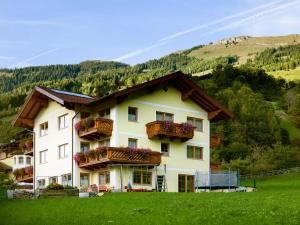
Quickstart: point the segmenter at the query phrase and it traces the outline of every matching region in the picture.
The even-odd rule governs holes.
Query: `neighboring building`
[[[13,175],[15,176],[17,182],[33,183],[33,179],[33,136],[31,130],[24,130],[24,131],[17,133],[14,140],[9,143],[0,145],[0,171],[3,167],[4,172],[9,172],[13,171]]]
[[[160,78],[122,90],[102,98],[93,97],[42,87],[35,87],[21,109],[14,123],[15,126],[25,127],[34,130],[33,165],[33,180],[35,188],[42,188],[53,182],[80,187],[87,187],[94,184],[101,190],[111,189],[117,191],[132,190],[152,190],[176,192],[194,190],[194,175],[196,171],[210,171],[210,122],[231,118],[233,113],[224,108],[184,75],[180,71]]]

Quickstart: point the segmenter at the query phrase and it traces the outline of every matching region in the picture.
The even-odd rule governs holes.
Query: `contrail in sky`
[[[40,53],[36,55],[30,57],[17,63],[10,66],[10,68],[14,68],[24,64],[26,64],[33,60],[41,57],[45,55],[47,55],[54,52],[59,50],[59,48],[53,48],[55,49],[51,49]]]
[[[123,55],[112,60],[119,61],[133,57],[144,53],[155,48],[165,45],[172,40],[180,37],[200,30],[206,28],[210,27],[214,25],[220,24],[232,19],[241,17],[246,16],[237,21],[229,23],[225,25],[208,32],[203,33],[202,35],[215,33],[238,27],[249,21],[254,20],[273,13],[280,10],[299,4],[300,0],[288,1],[284,0],[276,1],[256,7],[252,9],[246,10],[236,14],[229,16],[224,17],[211,22],[194,27],[165,37],[159,40],[154,44],[150,46],[133,51]]]

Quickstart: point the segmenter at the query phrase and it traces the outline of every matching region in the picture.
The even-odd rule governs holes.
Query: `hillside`
[[[256,54],[261,52],[268,48],[277,48],[281,46],[284,47],[290,45],[295,45],[300,44],[300,34],[294,34],[296,35],[281,36],[259,37],[243,36],[224,39],[214,43],[210,43],[209,45],[201,46],[198,49],[197,47],[190,51],[189,55],[197,58],[206,60],[210,60],[214,58],[223,57],[230,55],[236,55],[239,57],[238,64],[240,65],[246,63],[248,59],[253,59]]]
[[[294,77],[298,78],[297,72],[300,65],[300,36],[295,36],[258,38],[246,37],[234,38],[206,46],[196,47],[132,66],[117,62],[93,61],[88,61],[72,65],[54,65],[0,70],[0,143],[9,142],[20,128],[12,128],[10,124],[19,109],[34,86],[39,85],[90,95],[102,97],[119,90],[180,70],[184,72],[208,93],[219,101],[230,110],[234,112],[235,116],[232,120],[212,124],[210,132],[219,134],[222,139],[222,145],[213,152],[212,161],[222,162],[223,168],[241,168],[244,173],[256,173],[267,170],[296,166],[300,166],[300,137],[298,137],[300,126],[300,82],[296,80],[290,81],[274,78],[271,73],[295,72]],[[209,48],[212,52],[202,53],[207,56],[203,59],[199,52]],[[252,49],[251,44],[259,47],[261,52],[257,52],[257,47]],[[202,76],[191,76],[196,74]],[[227,52],[229,48],[231,52]],[[279,116],[278,112],[282,112]]]

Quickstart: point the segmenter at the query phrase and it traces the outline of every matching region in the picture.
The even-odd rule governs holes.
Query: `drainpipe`
[[[71,171],[72,185],[74,188],[74,162],[73,158],[74,150],[74,120],[79,113],[80,112],[76,112],[74,116],[72,118],[72,147],[71,160],[72,162],[71,163],[72,167]]]

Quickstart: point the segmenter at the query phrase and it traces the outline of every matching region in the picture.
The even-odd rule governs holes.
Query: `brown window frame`
[[[156,112],[156,121],[169,121],[167,120],[166,119],[166,115],[168,114],[172,116],[172,122],[174,122],[174,114],[172,113],[157,111]],[[159,120],[157,119],[157,115],[158,113],[162,114],[163,118],[163,120]]]
[[[131,122],[138,122],[138,108],[136,107],[128,106],[128,121]],[[130,114],[129,110],[131,109],[135,110],[136,116],[135,114],[136,119],[134,120],[131,119],[129,115],[133,115],[134,114]]]
[[[109,185],[110,183],[110,171],[106,170],[108,171],[101,171],[98,173],[99,177],[98,176],[99,185]],[[100,184],[100,175],[104,175],[104,184]]]
[[[133,184],[136,185],[152,185],[152,175],[153,175],[151,171],[139,170],[135,170],[134,172],[133,170],[132,178]],[[150,183],[148,183],[144,182],[144,174],[146,173],[150,173]],[[135,173],[140,173],[138,174],[140,177],[140,182],[136,182],[134,181]]]
[[[134,138],[128,138],[128,147],[132,148],[133,147],[129,146],[129,142],[131,141],[135,141],[136,143],[136,147],[135,148],[139,147],[138,146],[138,139]]]
[[[188,115],[187,119],[187,123],[189,123],[189,119],[193,120],[192,121],[192,125],[195,127],[195,131],[199,132],[203,132],[204,129],[203,128],[203,119],[194,117],[189,117]],[[196,122],[197,120],[201,121],[202,125],[201,129],[202,128],[201,130],[199,130],[197,129]]]
[[[162,156],[170,156],[170,143],[165,142],[161,142],[161,150]],[[167,145],[168,147],[168,152],[163,152],[162,149],[162,145]]]
[[[187,145],[187,159],[204,160],[203,159],[203,147],[197,146]],[[188,150],[189,147],[192,147],[193,149],[193,157],[189,157]],[[196,152],[197,148],[200,148],[200,158],[197,158],[196,156]]]
[[[42,137],[48,135],[49,126],[48,121],[44,122],[39,125],[40,133],[39,131],[40,137]],[[44,133],[41,132],[44,131]]]

